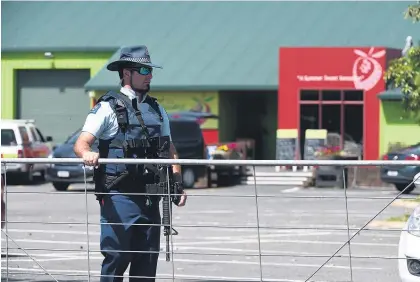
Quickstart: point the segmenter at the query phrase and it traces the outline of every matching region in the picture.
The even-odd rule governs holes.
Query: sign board
[[[326,145],[327,135],[327,130],[323,129],[307,129],[305,132],[304,154],[304,159],[307,160],[315,160],[316,158],[315,153],[319,148],[324,146]]]
[[[154,92],[150,94],[158,100],[159,104],[163,106],[168,113],[179,112],[186,112],[190,111],[192,114],[197,113],[219,115],[219,96],[217,92]],[[205,118],[200,121],[201,129],[218,129],[219,125],[219,120],[212,118]]]
[[[279,160],[295,160],[296,158],[296,153],[298,149],[298,130],[296,129],[278,129],[277,131],[276,144],[276,159]]]

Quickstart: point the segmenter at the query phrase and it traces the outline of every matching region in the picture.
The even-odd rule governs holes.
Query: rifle
[[[164,184],[163,191],[162,208],[163,212],[163,216],[162,221],[164,228],[164,235],[166,238],[166,261],[170,261],[170,249],[169,245],[170,239],[170,235],[178,235],[178,233],[172,226],[172,202],[176,205],[178,205],[180,201],[183,190],[182,182],[179,173],[173,173],[172,166],[160,166],[160,175],[164,175],[168,178],[160,183]],[[166,170],[165,172],[162,170]]]

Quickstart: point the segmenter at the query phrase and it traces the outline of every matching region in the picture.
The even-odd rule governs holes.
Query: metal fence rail
[[[353,249],[363,247],[369,248],[369,244],[354,243],[355,238],[365,231],[389,232],[393,234],[398,234],[402,231],[408,231],[400,228],[376,228],[368,226],[397,199],[403,195],[404,190],[392,196],[360,196],[348,195],[348,187],[344,184],[342,196],[326,195],[295,195],[261,192],[264,188],[259,187],[255,177],[256,166],[309,166],[338,166],[343,168],[343,178],[345,167],[381,166],[385,165],[400,166],[420,166],[420,161],[366,161],[354,160],[350,161],[338,160],[300,161],[266,160],[262,161],[250,160],[209,160],[159,159],[100,159],[99,164],[140,164],[238,166],[252,167],[254,182],[252,193],[227,194],[217,191],[188,193],[188,200],[187,205],[199,198],[206,198],[206,204],[211,206],[213,202],[222,199],[234,199],[253,200],[255,207],[256,224],[222,224],[218,222],[211,224],[204,222],[191,223],[187,224],[171,223],[171,228],[183,228],[187,230],[205,229],[203,230],[218,229],[227,232],[245,232],[249,230],[255,230],[255,234],[248,234],[256,237],[257,247],[254,251],[229,248],[229,240],[226,248],[221,248],[221,252],[212,252],[211,247],[199,252],[174,250],[174,242],[171,234],[171,274],[158,274],[156,280],[233,281],[318,281],[312,279],[334,259],[346,259],[348,263],[349,279],[344,281],[355,281],[354,272],[356,268],[353,263],[355,259],[389,260],[394,261],[407,259],[403,257],[386,255],[356,255]],[[89,203],[89,197],[93,197],[89,191],[86,173],[87,168],[84,166],[84,191],[59,192],[45,191],[9,191],[7,183],[4,188],[6,207],[8,202],[8,195],[24,195],[28,194],[37,195],[84,195],[85,216],[69,221],[57,220],[10,220],[6,208],[5,219],[6,224],[2,232],[6,236],[5,260],[2,256],[2,276],[5,270],[5,280],[9,281],[9,275],[31,275],[36,282],[35,276],[48,275],[51,281],[60,281],[58,277],[77,278],[81,281],[91,281],[100,277],[99,269],[93,270],[91,266],[91,258],[97,259],[101,252],[100,246],[89,237],[94,232],[97,236],[97,231],[92,230],[106,224],[99,221],[90,220]],[[343,210],[345,223],[343,227],[331,226],[298,226],[291,224],[260,224],[263,205],[260,201],[269,200],[329,200],[333,201],[336,199],[344,199],[344,205]],[[31,224],[40,224],[54,228],[61,225],[74,226],[84,226],[86,238],[86,249],[62,248],[23,247],[20,243],[27,239],[12,238],[8,225],[21,226],[14,231],[24,231],[25,226]],[[316,253],[271,250],[267,251],[262,251],[262,243],[269,241],[272,234],[274,238],[277,233],[263,235],[262,232],[284,232],[282,231],[331,232],[339,237],[341,233],[333,233],[344,231],[346,239],[342,240],[332,252],[325,251]],[[177,262],[199,260],[200,256],[219,257],[208,262],[215,264],[223,264],[229,256],[254,258],[258,260],[244,264],[251,266],[255,265],[259,268],[252,275],[229,277],[219,276],[216,269],[213,275],[200,275],[176,274],[177,270],[176,266]],[[312,271],[308,272],[305,278],[291,280],[283,278],[281,273],[271,273],[265,278],[264,267],[274,267],[288,264],[272,262],[266,263],[265,258],[272,258],[315,259],[322,259]],[[42,258],[36,254],[40,251],[52,253],[62,252],[64,257],[66,253],[72,253],[73,258],[83,259],[83,253],[86,257],[87,271],[72,269],[52,270],[45,266]],[[366,222],[359,227],[352,226],[350,222],[349,203],[356,200],[360,201],[379,200],[386,201]],[[15,163],[36,164],[83,164],[82,159],[54,158],[23,158],[19,159],[2,159],[2,165],[6,169],[5,180],[7,181],[7,164]],[[18,267],[10,267],[10,262],[12,255],[19,251],[23,251],[30,261],[36,264],[38,268],[30,270]],[[347,245],[349,254],[339,254]],[[117,252],[141,252],[154,253],[150,251],[121,251]],[[130,193],[130,195],[145,195],[145,193]],[[166,254],[166,250],[161,250],[156,253]],[[123,225],[116,223],[106,223],[112,225]],[[283,242],[293,242],[293,240],[283,240]],[[137,223],[135,225],[154,225]],[[163,228],[163,224],[155,224]],[[405,188],[407,189],[416,179]],[[236,218],[241,215],[235,214]],[[235,241],[230,244],[234,245]]]

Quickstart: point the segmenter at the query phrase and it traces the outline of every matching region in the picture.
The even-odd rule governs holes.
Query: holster
[[[100,200],[103,198],[104,194],[99,193],[108,193],[112,190],[117,190],[123,192],[124,189],[121,187],[130,186],[129,172],[124,172],[118,176],[114,176],[105,174],[101,166],[99,168],[94,170],[94,174],[93,178],[95,186],[95,194],[97,199]]]
[[[95,187],[94,192],[98,201],[101,201],[104,195],[100,193],[105,193],[107,192],[105,188],[104,170],[102,166],[99,166],[99,168],[94,168],[93,180],[94,182]]]

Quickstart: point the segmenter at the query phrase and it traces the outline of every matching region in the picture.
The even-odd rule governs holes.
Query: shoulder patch
[[[89,113],[96,114],[99,109],[101,106],[100,102],[99,104],[98,102],[89,112]]]

